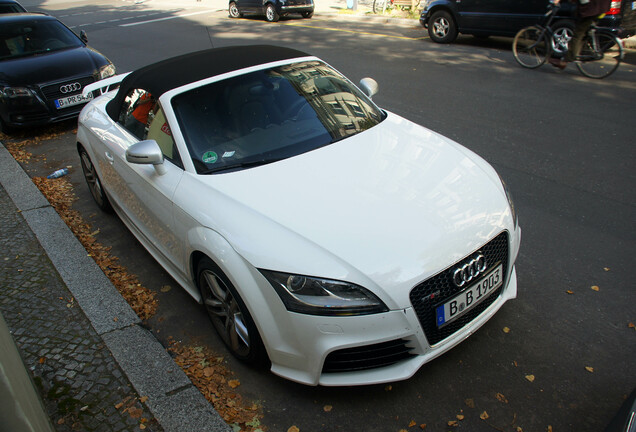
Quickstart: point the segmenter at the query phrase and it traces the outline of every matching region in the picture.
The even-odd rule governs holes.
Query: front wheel
[[[248,310],[238,293],[229,279],[215,263],[205,256],[197,265],[197,284],[202,296],[203,302],[210,319],[217,332],[225,344],[234,356],[243,361],[254,364],[263,364],[266,359],[266,352],[258,331]]]
[[[238,18],[242,17],[242,13],[239,10],[235,2],[231,2],[229,5],[228,12],[229,10],[229,16],[232,18]]]
[[[278,21],[280,17],[275,8],[273,4],[269,3],[266,8],[265,16],[267,21],[270,22],[276,22]]]
[[[428,25],[428,32],[430,37],[434,42],[441,43],[451,43],[456,39],[458,32],[454,21],[451,15],[445,11],[437,11],[432,15]]]
[[[97,206],[103,211],[108,212],[112,212],[112,207],[102,185],[96,170],[86,150],[80,146],[79,151],[80,160],[83,173],[90,192]]]
[[[576,66],[582,74],[590,78],[601,79],[606,77],[613,73],[618,67],[623,58],[623,48],[619,39],[612,34],[596,30],[584,38],[582,47],[576,62]]]
[[[547,40],[549,37],[545,31],[539,27],[531,26],[522,29],[518,32],[513,41],[513,52],[515,60],[523,67],[532,69],[540,66],[545,63],[551,52],[551,41]]]

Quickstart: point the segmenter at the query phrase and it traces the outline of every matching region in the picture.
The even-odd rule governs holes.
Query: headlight
[[[501,182],[503,186],[505,192],[510,208],[514,223],[514,228],[516,229],[518,225],[518,219],[516,209],[513,201],[512,196],[504,180],[500,177]]]
[[[115,67],[112,63],[101,67],[99,71],[99,79],[104,79],[112,76],[115,75],[116,71]]]
[[[4,97],[12,99],[26,97],[30,98],[35,97],[33,93],[30,89],[23,87],[4,87],[0,89],[0,94]]]
[[[363,315],[389,311],[385,304],[371,292],[357,285],[345,282],[277,272],[265,270],[259,270],[272,285],[289,311],[315,315],[338,316]]]

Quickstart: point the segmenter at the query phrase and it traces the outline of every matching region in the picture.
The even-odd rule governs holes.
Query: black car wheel
[[[302,15],[303,18],[311,18],[313,16],[314,12],[312,11],[310,12],[303,12]]]
[[[262,364],[266,358],[265,349],[257,329],[250,314],[235,288],[227,277],[215,263],[205,256],[197,265],[197,281],[206,310],[216,330],[232,354],[240,360],[255,364]]]
[[[229,10],[229,16],[232,18],[241,18],[243,15],[239,10],[235,2],[231,2],[229,5],[228,12]]]
[[[278,21],[280,17],[275,8],[273,4],[269,3],[267,6],[265,16],[267,21],[270,22],[276,22]]]
[[[553,53],[556,57],[564,57],[568,50],[568,45],[570,41],[573,37],[574,31],[574,25],[572,22],[563,20],[556,23],[552,25],[553,31],[552,49]]]
[[[456,39],[458,32],[454,21],[451,15],[445,11],[436,11],[431,17],[428,24],[428,32],[431,39],[438,43],[451,43]]]
[[[88,154],[84,148],[80,146],[79,153],[83,173],[91,194],[94,200],[100,209],[106,212],[112,212],[112,207],[104,191],[100,180],[93,164]]]

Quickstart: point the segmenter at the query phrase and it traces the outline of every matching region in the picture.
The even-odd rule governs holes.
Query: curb
[[[166,350],[148,330],[142,327],[141,321],[86,251],[22,168],[0,141],[0,183],[22,215],[44,250],[58,273],[97,333],[113,356],[132,385],[139,395],[148,396],[147,405],[150,411],[164,430],[177,432],[188,430],[219,432],[232,432],[230,428],[172,359]]]

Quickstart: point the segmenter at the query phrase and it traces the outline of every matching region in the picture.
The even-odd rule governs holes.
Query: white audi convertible
[[[93,84],[84,91],[102,93],[82,110],[76,140],[86,181],[98,206],[105,210],[113,208],[134,235],[185,290],[204,305],[217,332],[235,357],[249,362],[270,364],[273,373],[307,385],[356,385],[395,381],[410,378],[422,365],[465,340],[517,294],[515,265],[521,237],[513,204],[502,180],[487,162],[461,145],[375,105],[371,98],[378,90],[374,80],[365,77],[358,88],[322,60],[297,50],[270,46],[242,46],[207,50],[172,58]]]

